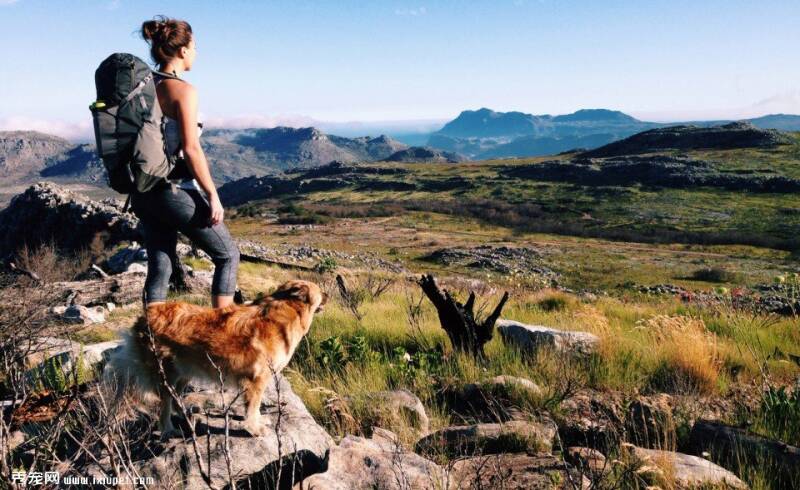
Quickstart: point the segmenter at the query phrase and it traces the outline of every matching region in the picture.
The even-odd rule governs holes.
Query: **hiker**
[[[198,96],[195,87],[180,78],[183,72],[191,70],[196,56],[195,42],[191,27],[186,21],[159,16],[142,24],[141,35],[150,46],[151,56],[159,71],[154,73],[157,99],[165,118],[163,131],[167,155],[177,156],[175,168],[155,186],[145,192],[134,191],[130,193],[131,208],[143,225],[148,258],[148,270],[142,300],[146,305],[165,302],[173,264],[179,264],[176,250],[178,230],[199,248],[208,253],[215,266],[211,290],[213,307],[220,308],[233,303],[239,260],[239,251],[223,221],[223,208],[209,170],[209,166],[199,140],[203,125],[197,121]]]

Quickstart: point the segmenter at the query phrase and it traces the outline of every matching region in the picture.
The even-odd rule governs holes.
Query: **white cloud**
[[[426,15],[427,11],[426,7],[422,6],[417,8],[399,8],[394,11],[395,15],[404,16],[419,16]]]
[[[115,10],[120,7],[121,2],[119,1],[121,0],[112,0],[106,4],[106,9],[109,10]]]
[[[14,4],[18,2],[18,0],[0,0],[0,6],[5,6]]]
[[[90,142],[94,140],[93,123],[89,118],[78,121],[54,120],[49,120],[15,116],[9,117],[0,117],[0,131],[31,130],[58,136],[76,142]]]
[[[742,112],[756,116],[782,113],[785,114],[800,114],[800,90],[793,91],[780,94],[764,99],[754,104],[750,107]]]
[[[270,128],[278,126],[300,127],[317,126],[320,122],[307,116],[299,115],[287,115],[267,116],[255,114],[246,114],[233,116],[213,117],[204,117],[201,113],[199,118],[203,123],[205,127],[228,128],[232,129],[255,128]]]

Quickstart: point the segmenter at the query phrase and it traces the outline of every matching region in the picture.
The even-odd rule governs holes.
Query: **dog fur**
[[[109,372],[115,379],[118,394],[132,389],[144,398],[155,396],[160,398],[159,426],[163,437],[174,431],[171,419],[173,407],[172,399],[163,382],[164,378],[180,394],[191,380],[218,381],[221,370],[226,385],[238,386],[243,392],[246,409],[244,428],[254,436],[263,435],[267,427],[262,422],[259,407],[265,389],[270,379],[287,365],[300,341],[308,332],[315,313],[321,311],[328,298],[314,282],[293,280],[278,287],[272,294],[245,305],[232,305],[217,309],[180,302],[169,302],[147,306],[146,316],[139,318],[118,353],[111,358]],[[159,358],[164,374],[159,370]]]

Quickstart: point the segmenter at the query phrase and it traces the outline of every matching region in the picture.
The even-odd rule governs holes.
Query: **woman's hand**
[[[221,202],[217,194],[215,194],[210,197],[209,201],[210,207],[210,224],[213,226],[217,224],[222,222],[224,217],[224,210],[222,206]]]

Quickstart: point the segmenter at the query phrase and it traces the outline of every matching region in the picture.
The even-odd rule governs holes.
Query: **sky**
[[[193,69],[183,76],[198,88],[201,118],[211,126],[316,125],[369,130],[378,126],[421,130],[434,129],[464,110],[486,107],[499,111],[515,110],[536,114],[565,114],[583,108],[614,108],[646,120],[667,121],[752,117],[768,113],[800,113],[800,66],[796,54],[800,45],[800,3],[796,0],[584,0],[314,1],[264,1],[0,0],[0,129],[38,129],[78,140],[91,133],[88,105],[95,96],[93,74],[100,62],[112,52],[130,52],[149,62],[148,47],[138,34],[142,22],[159,14],[187,20],[193,27],[198,54]]]

